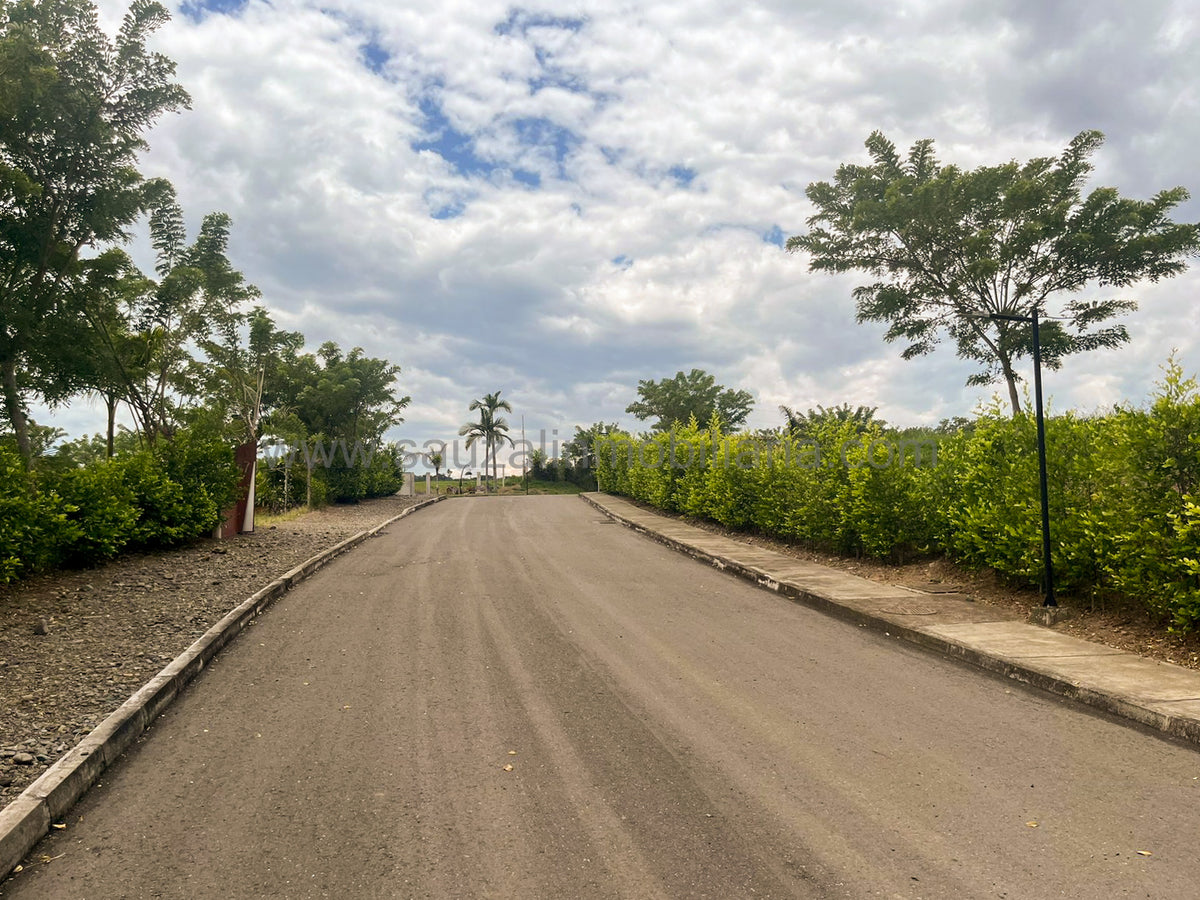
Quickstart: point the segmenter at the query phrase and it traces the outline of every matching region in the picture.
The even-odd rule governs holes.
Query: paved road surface
[[[1200,884],[1200,753],[820,615],[686,559],[607,520],[574,497],[451,500],[395,525],[286,596],[217,661],[27,860],[28,870],[0,888],[7,898],[799,897],[1194,897]]]

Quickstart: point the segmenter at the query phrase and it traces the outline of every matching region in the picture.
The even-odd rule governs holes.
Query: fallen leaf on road
[[[513,771],[514,770],[514,766],[512,764],[508,764],[503,767],[504,771],[509,772]]]
[[[513,756],[517,755],[517,751],[513,750],[509,750],[507,755]]]
[[[1141,856],[1148,857],[1154,855],[1150,851],[1138,850],[1137,854]]]
[[[1030,821],[1026,823],[1027,827],[1034,828],[1040,827],[1038,821]]]

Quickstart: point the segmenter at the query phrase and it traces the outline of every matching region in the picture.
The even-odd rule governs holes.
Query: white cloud
[[[403,434],[418,439],[452,436],[472,397],[501,388],[533,430],[621,419],[640,378],[660,378],[697,365],[759,396],[753,426],[777,424],[777,405],[861,404],[900,424],[967,413],[992,391],[962,387],[971,369],[944,346],[931,356],[905,363],[876,327],[856,326],[850,292],[857,278],[807,274],[805,260],[762,240],[775,227],[796,234],[810,211],[802,190],[812,180],[830,178],[840,162],[864,159],[864,137],[880,127],[901,146],[933,136],[940,156],[966,166],[1057,152],[1082,127],[1107,131],[1097,177],[1135,196],[1192,179],[1200,119],[1193,69],[1200,38],[1186,2],[1060,6],[1016,0],[997,7],[947,0],[891,4],[711,1],[643,7],[617,1],[515,7],[507,1],[252,0],[239,15],[210,14],[198,22],[179,14],[154,40],[177,64],[195,108],[156,127],[144,170],[174,180],[191,223],[215,208],[234,216],[232,255],[286,328],[302,330],[313,347],[329,339],[402,364],[401,392],[414,395]],[[1046,381],[1060,408],[1143,398],[1172,345],[1189,372],[1200,368],[1195,271],[1168,283],[1140,287],[1129,347],[1073,360]],[[366,44],[390,54],[377,73],[365,64]],[[104,21],[118,21],[124,4],[103,0]],[[1194,200],[1182,216],[1200,219]]]

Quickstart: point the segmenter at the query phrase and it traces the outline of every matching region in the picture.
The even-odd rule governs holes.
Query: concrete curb
[[[600,496],[580,494],[587,503],[610,518],[673,549],[835,617],[888,634],[978,667],[1137,723],[1195,745],[1200,745],[1200,703],[1190,699],[1173,703],[1140,697],[1085,682],[1070,672],[1057,671],[1052,657],[1016,657],[994,652],[969,640],[935,633],[939,626],[915,626],[903,615],[889,615],[860,602],[832,598],[802,584],[654,530],[606,506]],[[1171,675],[1170,669],[1192,674],[1200,686],[1200,675],[1170,664],[1145,662]],[[1143,658],[1113,650],[1111,659]],[[1029,624],[1031,632],[1057,634]],[[1094,645],[1102,656],[1108,649]]]
[[[405,509],[402,513],[343,541],[296,566],[238,605],[152,678],[4,808],[0,810],[0,881],[7,877],[50,828],[52,822],[61,817],[146,728],[155,720],[217,653],[279,597],[341,555],[397,521],[446,498],[440,495]]]

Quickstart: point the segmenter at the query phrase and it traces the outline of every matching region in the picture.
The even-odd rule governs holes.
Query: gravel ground
[[[292,567],[341,541],[399,514],[423,498],[390,497],[354,505],[326,508],[257,529],[255,533],[223,541],[205,540],[178,551],[131,555],[96,569],[51,573],[0,591],[0,807],[10,801],[151,677],[239,603]]]

